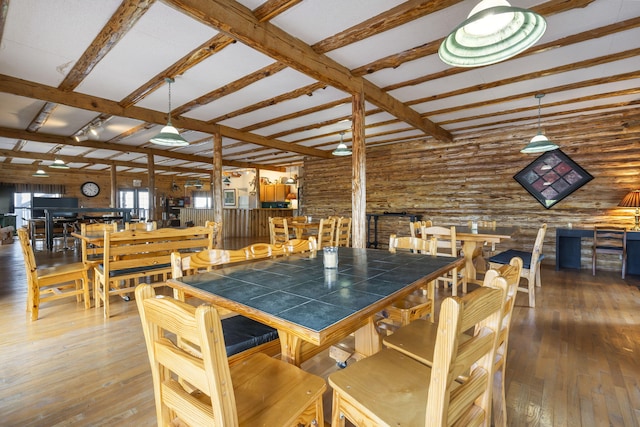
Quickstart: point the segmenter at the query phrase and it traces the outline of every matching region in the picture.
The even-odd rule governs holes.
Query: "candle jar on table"
[[[323,247],[323,259],[324,267],[330,269],[336,269],[338,265],[338,247],[333,246]]]

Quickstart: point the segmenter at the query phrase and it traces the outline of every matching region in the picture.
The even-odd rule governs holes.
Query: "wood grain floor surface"
[[[31,322],[26,312],[26,278],[18,241],[12,245],[0,246],[0,426],[156,426],[150,369],[135,303],[113,298],[113,316],[107,321],[94,309],[85,312],[82,304],[69,299],[43,304],[38,322]],[[637,278],[620,279],[617,273],[600,272],[593,278],[588,270],[555,272],[551,266],[543,266],[543,282],[535,309],[526,308],[526,294],[518,295],[511,332],[506,377],[509,426],[640,426],[640,295]],[[338,368],[324,351],[302,366],[309,371],[325,377]],[[39,265],[76,261],[79,255],[73,251],[51,253],[40,251],[35,254]],[[325,396],[326,419],[330,419],[330,391]],[[439,288],[437,302],[450,293]]]

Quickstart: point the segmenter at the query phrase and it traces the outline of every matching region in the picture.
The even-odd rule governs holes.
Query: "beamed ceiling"
[[[48,166],[57,156],[76,169],[105,170],[116,164],[117,171],[146,172],[149,154],[153,155],[155,173],[199,176],[211,172],[212,134],[221,132],[223,144],[223,168],[228,169],[252,167],[278,170],[301,163],[306,156],[330,158],[344,130],[344,140],[350,145],[351,94],[363,91],[366,101],[366,147],[423,138],[433,144],[450,144],[477,131],[505,127],[532,127],[537,123],[537,93],[547,94],[542,100],[542,121],[573,116],[636,108],[640,99],[640,0],[513,0],[511,5],[532,9],[546,17],[548,28],[542,39],[528,51],[501,63],[475,69],[453,68],[439,61],[437,50],[441,40],[466,17],[477,1],[443,0],[410,1],[390,0],[124,0],[0,0],[0,163],[29,166],[39,161]],[[168,105],[167,77],[176,79],[172,89],[172,121],[191,145],[179,149],[154,146],[148,142],[166,124]],[[79,143],[73,138],[102,123],[102,132]],[[528,143],[514,140],[514,151]]]

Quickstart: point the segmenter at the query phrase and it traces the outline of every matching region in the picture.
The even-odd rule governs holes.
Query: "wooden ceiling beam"
[[[111,143],[90,140],[79,142],[72,138],[63,136],[29,132],[24,130],[0,127],[0,137],[27,140],[37,142],[56,144],[60,144],[81,147],[122,152],[131,152],[145,154],[150,154],[190,162],[209,164],[211,163],[210,157],[199,156],[183,153],[164,150]],[[286,168],[274,167],[270,165],[252,164],[245,162],[223,160],[223,166],[236,167],[256,168],[283,172]]]
[[[78,60],[62,82],[58,87],[62,91],[72,91],[85,79],[94,68],[111,50],[118,42],[135,24],[146,12],[155,0],[124,0],[100,32]]]
[[[116,102],[106,99],[74,92],[68,93],[53,87],[31,82],[0,74],[0,92],[10,93],[15,95],[57,103],[96,112],[161,124],[165,123],[166,119],[165,113],[134,106],[125,109]],[[220,131],[223,136],[280,150],[295,152],[306,155],[323,158],[332,158],[331,152],[306,147],[281,141],[269,139],[258,135],[240,131],[226,126],[214,125],[198,120],[184,117],[172,117],[172,121],[175,127],[199,131],[210,134]]]
[[[352,75],[348,69],[326,56],[318,54],[308,45],[268,22],[259,22],[248,8],[232,0],[165,0],[191,17],[220,30],[241,41],[247,45],[313,78],[326,83],[351,94],[359,93],[364,86],[367,100],[382,108],[402,120],[441,141],[449,142],[453,139],[449,132],[427,119],[423,119],[417,112],[364,79]]]
[[[518,75],[510,78],[491,82],[486,82],[476,85],[462,88],[452,91],[439,93],[428,97],[412,100],[407,103],[414,105],[426,102],[438,100],[451,97],[512,84],[563,73],[596,66],[635,57],[640,55],[640,48],[636,48],[625,51],[599,57],[584,60],[544,70],[540,70]]]
[[[318,53],[325,53],[348,45],[354,43],[397,27],[427,15],[434,13],[461,2],[463,0],[410,0],[401,4],[345,30],[312,45],[312,48]]]
[[[521,58],[541,53],[553,49],[611,35],[623,31],[629,30],[640,26],[640,17],[635,17],[622,22],[618,22],[610,25],[586,31],[532,47],[517,56],[517,58]],[[440,41],[429,46],[425,45],[416,49],[413,55],[410,54],[410,50],[371,63],[354,70],[354,74],[359,75],[364,72],[374,72],[390,66],[396,67],[407,61],[420,58],[419,57],[437,53],[437,51]],[[390,91],[405,87],[417,85],[426,82],[459,74],[469,71],[465,68],[453,67],[434,73],[384,87],[383,90]]]
[[[288,100],[295,99],[301,96],[312,96],[314,91],[326,88],[326,84],[317,82],[277,96],[262,101],[225,114],[209,121],[209,123],[216,123],[245,114],[280,103]]]
[[[289,9],[302,1],[303,0],[269,0],[264,3],[256,8],[253,12],[254,16],[260,21],[266,21],[271,19]]]

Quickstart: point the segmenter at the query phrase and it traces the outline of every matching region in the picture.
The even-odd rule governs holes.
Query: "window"
[[[193,201],[193,207],[203,209],[210,209],[212,206],[212,197],[209,191],[192,191]]]
[[[132,213],[132,217],[142,219],[148,219],[149,203],[149,194],[147,189],[127,189],[125,190],[119,190],[118,194],[119,204],[119,208],[129,208],[133,209]]]

